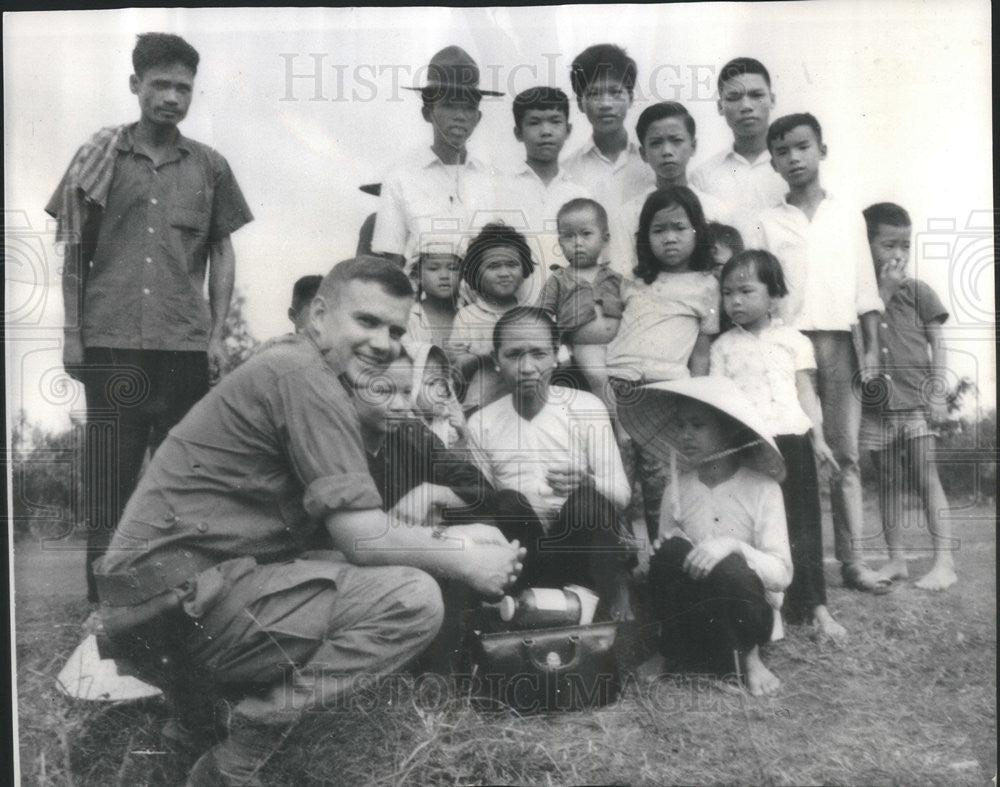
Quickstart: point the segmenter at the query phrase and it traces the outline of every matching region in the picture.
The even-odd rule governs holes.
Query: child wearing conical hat
[[[661,625],[660,653],[686,666],[727,674],[736,671],[753,695],[772,694],[781,682],[762,662],[760,647],[782,635],[780,615],[783,594],[793,575],[781,487],[784,467],[780,452],[760,424],[747,400],[729,378],[702,377],[646,385],[639,400],[620,409],[623,426],[651,452],[664,458],[671,466],[671,480],[661,508],[661,529],[650,561],[649,584],[652,604]]]

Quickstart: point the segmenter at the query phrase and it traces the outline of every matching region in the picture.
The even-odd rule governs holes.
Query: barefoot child
[[[429,251],[420,254],[414,274],[417,280],[417,297],[411,311],[407,329],[407,339],[413,342],[427,343],[443,346],[450,336],[457,311],[460,259],[452,253]]]
[[[708,247],[699,241],[705,230],[704,214],[696,195],[687,187],[677,186],[653,192],[647,199],[640,214],[637,241],[638,266],[634,270],[636,281],[626,282],[623,291],[624,308],[618,333],[607,347],[607,366],[612,388],[617,399],[630,399],[637,385],[708,374],[710,337],[718,332],[719,284],[710,271],[712,263]],[[666,479],[664,466],[634,441],[630,447],[624,447],[626,466],[635,466],[641,483],[648,531],[651,541],[656,535],[660,504]]]
[[[760,646],[781,636],[780,614],[783,592],[793,575],[781,489],[777,481],[785,474],[781,455],[751,406],[730,379],[719,377],[702,377],[644,386],[642,398],[620,405],[619,413],[626,430],[667,462],[672,451],[680,451],[686,472],[675,474],[661,514],[662,532],[650,561],[649,586],[661,626],[660,652],[666,657],[725,675],[737,670],[753,695],[773,694],[781,683],[761,661]]]
[[[518,292],[523,282],[535,270],[530,249],[523,235],[508,226],[495,223],[486,225],[470,243],[460,269],[461,277],[475,295],[477,300],[458,310],[446,349],[452,364],[460,373],[467,385],[462,402],[465,410],[483,407],[501,396],[504,392],[498,371],[492,358],[493,348],[492,338],[494,326],[502,315],[518,305]]]
[[[953,566],[950,519],[942,515],[948,505],[932,456],[935,445],[934,425],[947,420],[947,408],[943,398],[933,399],[933,379],[943,380],[947,367],[940,326],[949,316],[937,294],[926,283],[906,276],[910,248],[911,222],[906,210],[892,203],[878,203],[863,210],[880,293],[886,308],[878,328],[883,361],[881,371],[888,397],[882,404],[864,407],[860,443],[870,454],[880,474],[879,490],[884,532],[889,550],[889,562],[877,572],[886,580],[908,578],[903,537],[907,512],[902,496],[903,478],[914,478],[933,540],[935,557],[931,570],[914,584],[920,589],[943,590],[958,581]]]
[[[836,463],[823,435],[821,410],[813,382],[815,363],[810,340],[773,315],[775,300],[788,294],[780,264],[770,252],[751,250],[736,255],[722,268],[722,296],[724,309],[734,326],[718,337],[711,349],[710,373],[731,378],[751,402],[786,460],[787,476],[782,486],[794,571],[784,607],[786,619],[792,623],[814,623],[825,636],[840,640],[847,631],[833,619],[827,608],[823,560],[820,502],[815,458],[836,470]]]
[[[574,199],[563,205],[557,215],[558,241],[569,267],[554,269],[543,287],[540,308],[555,316],[562,340],[570,345],[576,363],[580,368],[592,392],[608,404],[606,360],[606,345],[617,333],[622,313],[621,289],[622,276],[599,262],[609,239],[607,213],[599,203],[589,199]]]

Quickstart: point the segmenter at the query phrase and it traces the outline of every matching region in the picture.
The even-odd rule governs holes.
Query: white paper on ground
[[[99,655],[95,636],[91,634],[85,638],[75,650],[57,677],[57,684],[62,692],[68,696],[78,699],[97,701],[125,701],[157,696],[162,693],[159,689],[132,676],[119,674],[114,660],[102,660]]]

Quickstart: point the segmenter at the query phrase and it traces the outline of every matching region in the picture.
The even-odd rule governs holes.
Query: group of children
[[[752,58],[736,58],[720,71],[718,109],[733,132],[733,148],[710,159],[689,178],[687,167],[697,147],[694,118],[677,102],[654,103],[639,115],[634,144],[623,126],[633,95],[637,66],[620,47],[599,44],[575,58],[570,75],[578,106],[592,126],[592,140],[560,168],[559,154],[571,131],[568,97],[555,87],[533,88],[514,98],[515,137],[526,146],[525,168],[492,185],[464,147],[479,118],[478,68],[463,50],[451,46],[433,58],[422,111],[435,133],[428,162],[387,177],[371,250],[398,257],[417,284],[404,357],[357,396],[373,468],[388,507],[405,511],[408,494],[430,495],[446,521],[490,521],[529,549],[521,585],[575,582],[596,588],[612,618],[631,614],[616,577],[633,563],[628,509],[633,489],[640,490],[648,539],[650,598],[662,627],[662,651],[676,656],[681,641],[724,659],[735,650],[752,692],[768,693],[779,684],[759,658],[759,647],[781,631],[781,621],[812,624],[837,641],[847,634],[827,608],[817,465],[829,470],[837,557],[846,587],[881,594],[908,575],[902,541],[902,470],[916,480],[934,540],[935,564],[917,587],[942,590],[955,582],[943,491],[931,458],[935,424],[947,416],[942,400],[929,402],[925,379],[945,368],[940,327],[948,315],[933,289],[906,276],[912,222],[904,209],[892,204],[845,205],[821,186],[820,168],[827,151],[819,122],[809,113],[769,120],[774,101],[768,69]],[[863,525],[858,436],[880,471],[880,504],[891,561],[878,572],[860,554]],[[432,217],[452,217],[466,240],[453,246],[426,222]],[[863,405],[863,394],[877,378],[890,394]],[[308,293],[296,286],[296,313]]]

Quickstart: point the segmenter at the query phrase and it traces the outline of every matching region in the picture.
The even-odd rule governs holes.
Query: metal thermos
[[[575,592],[563,589],[547,588],[530,588],[523,591],[517,599],[505,595],[499,605],[500,618],[513,630],[548,628],[578,625],[581,618],[581,600]]]

